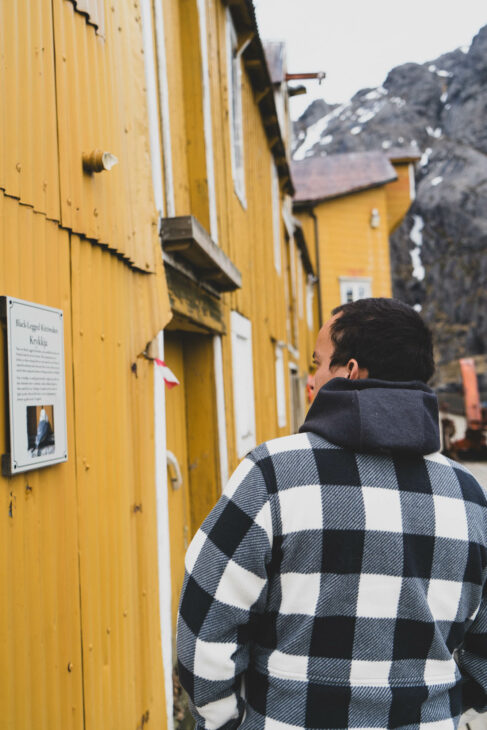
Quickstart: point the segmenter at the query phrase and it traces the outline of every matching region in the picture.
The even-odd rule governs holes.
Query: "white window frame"
[[[237,35],[229,8],[226,9],[227,48],[227,66],[229,94],[228,93],[232,174],[235,192],[243,207],[246,209],[245,174],[244,142],[242,104],[242,79],[241,54],[246,45],[239,49]]]
[[[360,299],[372,297],[371,288],[372,277],[339,277],[340,287],[340,298],[341,304],[352,302]],[[349,295],[350,290],[352,294],[351,299]]]
[[[252,325],[251,321],[235,311],[232,311],[230,321],[231,326],[234,406],[236,441],[237,456],[241,459],[256,445],[255,405],[252,347]]]
[[[304,316],[304,307],[303,284],[303,268],[301,255],[299,253],[296,257],[296,265],[297,269],[296,273],[297,277],[298,303],[298,315],[301,320]]]
[[[281,265],[281,218],[280,211],[281,205],[279,179],[277,169],[273,158],[271,158],[271,183],[272,205],[273,234],[274,248],[274,265],[277,273],[280,275],[282,270]]]
[[[222,343],[222,337],[219,335],[213,335],[214,367],[216,391],[217,419],[219,446],[220,472],[221,492],[223,490],[228,480],[229,475],[228,471],[228,458],[225,401],[223,364]]]
[[[306,292],[306,302],[307,324],[309,330],[313,330],[314,326],[314,314],[313,310],[314,300],[315,280],[313,276],[309,275],[307,279]]]
[[[275,361],[276,383],[276,394],[277,416],[278,427],[283,429],[287,424],[287,412],[286,403],[285,380],[284,357],[284,352],[285,344],[278,342],[275,346]]]
[[[197,0],[197,6],[199,18],[200,40],[202,63],[203,114],[205,144],[206,166],[206,170],[208,185],[209,212],[210,222],[210,233],[214,242],[218,244],[218,232],[216,198],[213,146],[211,96],[209,70],[207,18],[206,0]]]

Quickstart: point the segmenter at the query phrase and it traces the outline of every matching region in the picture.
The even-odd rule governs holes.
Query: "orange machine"
[[[463,384],[465,408],[465,412],[467,423],[465,437],[452,443],[451,449],[454,455],[462,459],[470,459],[487,460],[487,444],[484,431],[487,425],[481,407],[475,363],[474,358],[464,358],[459,360]]]

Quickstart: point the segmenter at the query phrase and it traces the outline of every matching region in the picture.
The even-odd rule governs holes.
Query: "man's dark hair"
[[[405,381],[418,380],[426,383],[432,377],[435,368],[434,364],[432,334],[420,316],[413,308],[398,300],[387,298],[368,298],[337,306],[331,314],[341,314],[334,321],[331,327],[331,338],[334,345],[334,351],[329,367],[346,365],[351,358],[356,359],[360,368],[367,368],[370,378],[401,382]]]

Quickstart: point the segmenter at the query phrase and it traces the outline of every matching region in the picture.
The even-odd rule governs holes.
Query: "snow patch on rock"
[[[432,153],[432,148],[426,148],[426,149],[422,155],[419,163],[421,167],[425,167],[429,164],[429,160]]]
[[[388,94],[387,90],[382,86],[370,91],[366,94],[364,98],[367,100],[376,100]]]
[[[425,274],[425,270],[421,258],[421,249],[423,242],[422,232],[424,227],[424,219],[419,215],[413,215],[413,226],[410,232],[410,239],[415,245],[414,249],[410,250],[410,254],[413,268],[412,276],[419,281],[423,281]]]
[[[339,106],[331,112],[315,122],[307,130],[305,139],[294,155],[294,160],[302,160],[311,154],[314,146],[320,141],[323,134],[332,120],[340,116],[349,105],[348,101],[347,103]]]
[[[414,243],[416,247],[421,247],[423,243],[423,239],[422,232],[424,228],[424,221],[421,215],[413,215],[413,226],[410,233],[410,240]]]
[[[401,97],[395,96],[390,98],[391,103],[395,105],[396,107],[400,108],[406,105],[406,100]]]
[[[426,133],[427,131],[428,135],[438,139],[442,136],[442,128],[438,127],[434,129],[430,126],[426,126]]]

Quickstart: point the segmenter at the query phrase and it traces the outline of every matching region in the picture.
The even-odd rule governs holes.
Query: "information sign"
[[[0,297],[0,312],[6,332],[6,351],[8,378],[9,427],[8,450],[2,457],[2,473],[8,476],[38,468],[53,465],[67,460],[67,442],[63,312],[58,309],[10,297]]]

